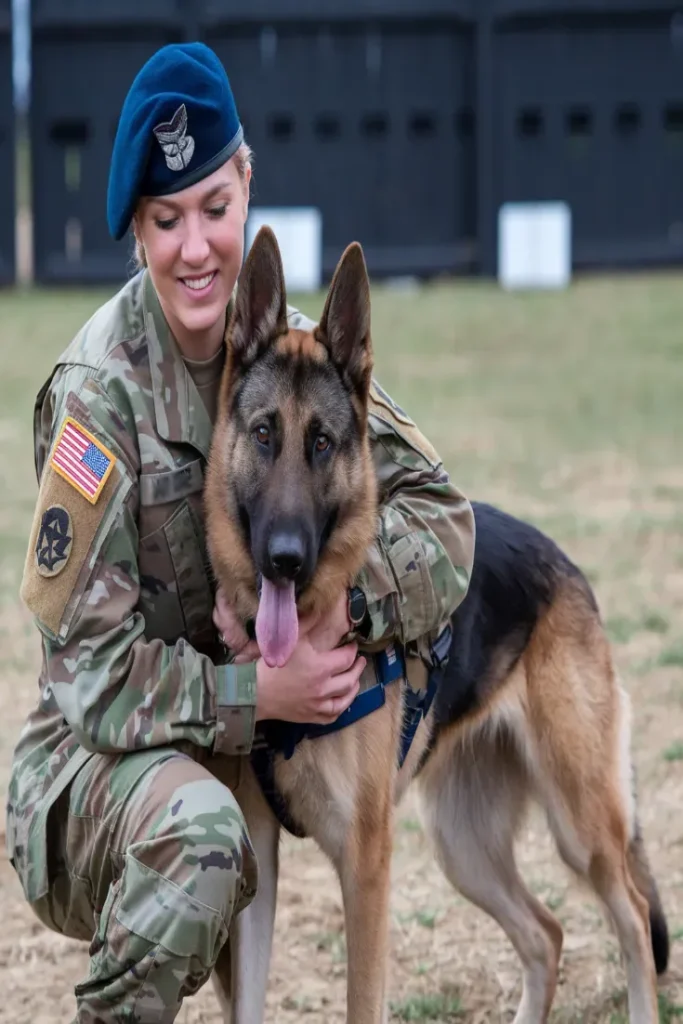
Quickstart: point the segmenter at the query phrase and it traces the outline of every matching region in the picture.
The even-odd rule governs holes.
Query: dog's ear
[[[370,387],[373,361],[372,356],[370,301],[370,285],[366,266],[361,246],[354,242],[347,247],[340,260],[332,280],[320,322],[316,330],[316,336],[326,347],[334,364],[342,371],[356,392],[365,399]]]
[[[276,238],[271,228],[265,225],[257,233],[241,272],[238,284],[235,308],[227,332],[226,339],[232,358],[242,365],[250,365],[277,336],[287,331],[286,292],[281,255]]]

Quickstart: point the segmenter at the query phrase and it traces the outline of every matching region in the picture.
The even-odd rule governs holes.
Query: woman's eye
[[[168,218],[166,219],[156,219],[155,222],[156,226],[162,230],[170,230],[175,226],[177,222],[177,218]]]
[[[331,443],[329,438],[327,435],[320,433],[316,438],[315,445],[315,449],[318,453],[322,453],[326,452],[329,448]]]
[[[259,425],[255,430],[255,436],[258,443],[264,446],[268,445],[270,438],[270,433],[269,428],[263,425]]]
[[[210,216],[215,219],[220,219],[225,215],[227,208],[227,203],[211,208],[208,212]]]

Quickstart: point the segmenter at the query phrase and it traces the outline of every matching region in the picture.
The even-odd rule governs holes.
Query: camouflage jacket
[[[213,425],[169,330],[147,271],[142,271],[94,314],[64,353],[37,398],[34,427],[36,468],[40,489],[27,553],[21,593],[36,622],[43,647],[39,703],[26,723],[15,750],[9,798],[7,834],[10,847],[29,847],[27,893],[33,899],[45,885],[44,832],[47,813],[78,767],[94,751],[117,753],[168,744],[193,746],[232,755],[249,753],[255,720],[255,665],[217,664],[212,616],[214,596],[204,538],[202,485]],[[435,452],[404,413],[375,385],[371,404],[370,431],[381,502],[377,539],[359,581],[367,595],[373,623],[372,643],[395,637],[407,644],[428,645],[466,593],[473,556],[474,524],[470,504],[450,482]],[[301,313],[289,309],[291,326],[313,326]]]

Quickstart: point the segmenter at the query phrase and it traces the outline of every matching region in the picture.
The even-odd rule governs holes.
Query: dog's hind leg
[[[611,849],[610,844],[598,854],[593,855],[589,872],[589,877],[595,889],[607,908],[615,925],[624,957],[628,984],[629,1018],[633,1024],[656,1024],[658,1017],[654,963],[649,945],[650,941],[649,914],[647,902],[637,890],[624,859],[621,843],[615,842]]]
[[[562,929],[556,919],[526,888],[514,861],[514,840],[526,803],[529,780],[511,737],[503,725],[500,730],[485,728],[462,740],[448,733],[440,739],[419,779],[424,825],[435,844],[437,859],[449,881],[467,898],[494,918],[505,932],[520,957],[523,967],[523,992],[513,1024],[542,1024],[547,1020],[553,999],[562,944]]]
[[[265,1019],[265,1005],[274,928],[279,866],[279,825],[262,796],[258,783],[250,767],[244,764],[243,776],[236,794],[243,811],[258,864],[258,885],[256,895],[251,903],[233,919],[228,942],[222,951],[213,974],[214,985],[226,1024],[261,1024]]]
[[[630,1021],[634,1024],[656,1024],[658,1019],[655,956],[659,967],[664,968],[669,945],[666,923],[645,857],[637,826],[631,780],[629,745],[629,701],[615,683],[602,730],[584,713],[573,721],[570,707],[563,708],[563,731],[539,730],[537,738],[537,787],[560,853],[568,866],[591,883],[614,923],[624,958],[627,978]],[[598,684],[597,668],[594,680],[586,672],[591,694],[610,694],[604,681]],[[651,917],[657,929],[653,936]]]
[[[661,902],[657,885],[652,874],[639,825],[636,819],[628,853],[628,865],[635,884],[638,890],[648,903],[653,957],[657,974],[662,974],[667,970],[670,948],[668,926]]]

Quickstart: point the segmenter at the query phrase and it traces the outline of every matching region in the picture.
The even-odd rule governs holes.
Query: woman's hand
[[[325,724],[333,723],[352,702],[359,690],[359,681],[367,659],[357,656],[357,644],[337,646],[351,628],[348,612],[348,596],[345,590],[325,617],[311,616],[299,621],[299,639],[292,656],[284,667],[271,669],[261,660],[257,666],[257,718],[273,718],[286,721]]]
[[[348,592],[344,590],[328,614],[323,618],[317,616],[301,621],[299,635],[308,635],[313,646],[320,651],[327,651],[337,646],[343,638],[351,629],[351,624],[348,612]]]
[[[350,644],[324,652],[314,647],[309,636],[305,635],[299,639],[286,666],[270,668],[262,658],[257,662],[257,700],[256,719],[275,719],[293,722],[324,724],[334,722],[358,694],[360,677],[366,663],[365,658],[357,656],[357,644]]]
[[[286,666],[269,668],[261,657],[257,642],[250,640],[244,628],[226,599],[222,589],[218,588],[213,616],[215,626],[232,652],[236,653],[235,664],[257,661],[257,719],[276,719],[284,721],[326,724],[333,722],[352,702],[359,690],[359,681],[367,659],[357,656],[357,644],[337,646],[351,628],[348,612],[348,596],[345,590],[325,618],[313,615],[299,621],[299,640]]]
[[[213,622],[227,647],[235,654],[234,664],[242,664],[255,661],[261,656],[256,640],[250,640],[241,622],[227,600],[221,587],[218,587],[216,594],[215,605],[213,613]]]

